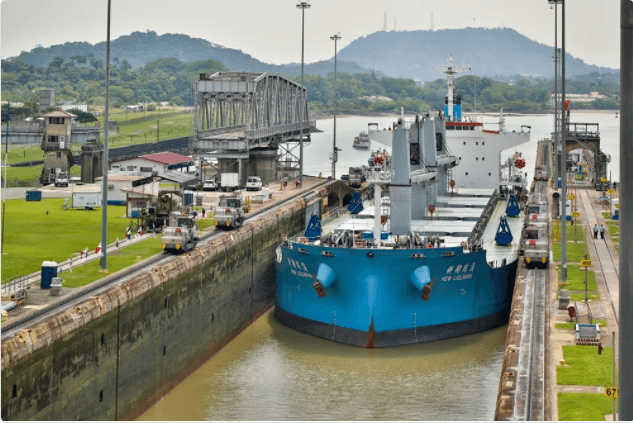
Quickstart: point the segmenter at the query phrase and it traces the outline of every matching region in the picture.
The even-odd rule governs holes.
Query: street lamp
[[[339,149],[337,149],[336,144],[336,114],[338,101],[337,90],[337,84],[336,86],[337,78],[337,41],[342,37],[337,33],[329,38],[335,41],[334,74],[334,94],[335,102],[334,109],[333,132],[333,143],[332,166],[332,178],[336,180],[335,172]]]
[[[307,1],[302,1],[295,6],[302,9],[302,36],[301,59],[301,95],[304,91],[304,19],[305,9],[311,7]],[[300,133],[300,142],[299,140],[300,149],[299,166],[300,164],[299,179],[299,184],[301,188],[303,185],[303,167],[304,163],[303,154],[303,121],[302,123]],[[302,115],[303,107],[300,112],[300,116],[303,118],[308,118]],[[307,105],[307,97],[305,101]]]
[[[109,166],[108,147],[109,117],[109,84],[110,62],[110,28],[111,6],[111,0],[108,0],[107,7],[107,31],[106,54],[105,94],[105,119],[104,142],[103,167],[102,202],[102,229],[100,266],[101,272],[107,272],[107,216],[108,170]]]
[[[559,59],[558,38],[558,12],[558,3],[563,0],[548,0],[549,3],[554,5],[555,15],[555,37],[554,60],[554,128],[554,141],[555,151],[554,155],[555,159],[554,164],[554,189],[558,190],[558,177],[561,176],[559,154],[560,144],[558,124],[558,63]]]
[[[561,184],[561,197],[562,201],[561,208],[562,233],[561,238],[561,280],[564,284],[567,280],[567,256],[566,218],[567,214],[566,209],[567,196],[566,181],[567,177],[566,160],[566,115],[564,110],[561,110],[561,166],[560,170]],[[562,4],[562,23],[561,37],[562,41],[561,60],[561,105],[565,105],[565,4],[564,0],[548,0],[548,3]]]

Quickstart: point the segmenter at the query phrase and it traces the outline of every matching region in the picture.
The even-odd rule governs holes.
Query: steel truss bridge
[[[194,95],[195,113],[194,134],[192,152],[197,155],[215,157],[220,161],[239,162],[239,170],[242,175],[242,162],[276,159],[276,170],[297,170],[299,165],[298,149],[300,137],[306,142],[310,142],[310,132],[316,132],[316,121],[308,120],[307,96],[305,87],[279,75],[264,73],[234,72],[218,72],[212,75],[200,74],[200,79],[195,82]]]

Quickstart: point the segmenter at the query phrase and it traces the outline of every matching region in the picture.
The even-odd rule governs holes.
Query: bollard
[[[559,310],[563,310],[567,309],[570,301],[569,291],[566,289],[563,289],[559,290]]]

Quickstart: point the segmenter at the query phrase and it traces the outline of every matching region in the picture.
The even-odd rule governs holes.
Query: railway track
[[[549,269],[545,268],[528,268],[524,282],[525,286],[521,331],[517,369],[516,396],[515,400],[514,419],[524,421],[543,421],[545,410],[545,352],[546,332],[547,288],[549,281]],[[536,181],[531,201],[547,201],[547,181]]]
[[[47,306],[19,317],[12,321],[5,323],[2,327],[1,339],[3,340],[28,327],[55,315],[64,309],[72,307],[84,301],[88,296],[100,294],[116,286],[134,279],[138,275],[155,266],[159,266],[173,260],[176,256],[164,253],[159,253],[138,264],[122,271],[94,282],[66,295],[57,298]],[[318,189],[333,181],[323,180],[299,195],[283,200],[279,203],[274,203],[266,207],[257,210],[248,216],[245,221],[245,225],[259,217],[264,216],[285,205],[294,201],[298,198],[304,198],[311,195]],[[197,246],[204,246],[227,235],[230,232],[215,230],[200,236]]]
[[[609,248],[604,248],[600,259],[596,261],[599,267],[596,271],[601,274],[605,283],[606,291],[609,297],[608,303],[613,313],[617,325],[619,326],[619,297],[615,299],[613,289],[609,287],[607,272],[614,272],[618,281],[619,279],[619,268],[616,264],[613,251]],[[598,216],[601,212],[598,205],[590,201],[589,190],[586,186],[578,189],[589,199],[589,201],[581,201],[581,203],[587,219],[587,225],[590,221],[599,222]],[[594,258],[599,256],[598,246],[596,242],[587,244],[591,246]],[[586,208],[587,204],[589,204],[590,208]],[[616,291],[619,287],[614,287]],[[604,252],[604,251],[606,251],[606,258]],[[605,263],[605,258],[607,259]]]

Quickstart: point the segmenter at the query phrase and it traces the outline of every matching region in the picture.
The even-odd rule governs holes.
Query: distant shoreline
[[[392,111],[386,112],[363,110],[341,110],[336,112],[338,118],[356,117],[360,116],[373,117],[395,117],[400,114]],[[553,114],[553,110],[534,110],[532,111],[523,111],[519,113],[515,112],[503,112],[505,117],[518,116],[541,115]],[[333,118],[334,111],[309,111],[310,119],[317,120]],[[578,109],[571,112],[572,116],[576,113],[589,113],[612,114],[619,113],[619,109],[614,110],[592,109]],[[481,112],[464,112],[465,116],[471,115],[486,116],[499,116],[500,111],[492,112],[486,110]],[[421,113],[417,112],[405,111],[405,115],[409,116]]]

